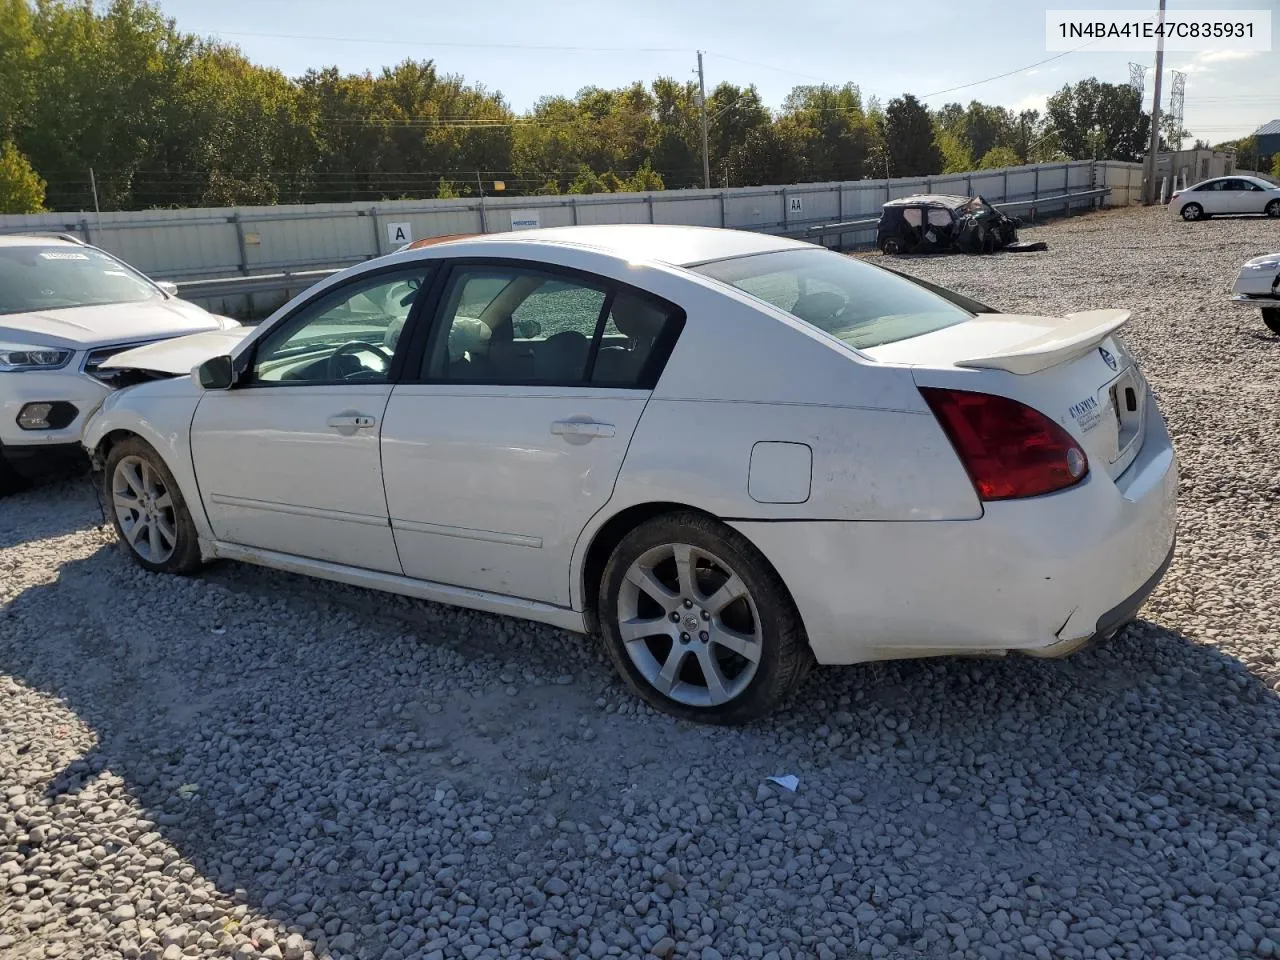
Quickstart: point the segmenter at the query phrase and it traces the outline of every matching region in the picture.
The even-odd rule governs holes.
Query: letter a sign
[[[411,222],[391,222],[386,224],[387,235],[389,243],[395,245],[400,245],[409,243],[413,241],[412,226]]]

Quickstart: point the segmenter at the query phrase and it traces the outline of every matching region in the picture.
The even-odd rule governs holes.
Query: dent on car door
[[[684,318],[674,306],[600,278],[574,273],[553,273],[533,264],[458,264],[445,284],[418,383],[399,383],[392,393],[382,437],[384,477],[392,528],[406,576],[568,607],[570,555],[580,531],[610,497],[630,439]]]
[[[202,497],[216,538],[228,542],[387,572],[400,572],[382,487],[378,434],[391,390],[391,376],[402,329],[429,277],[425,265],[363,275],[317,296],[273,327],[257,342],[242,380],[229,390],[204,393],[192,424],[192,453]]]

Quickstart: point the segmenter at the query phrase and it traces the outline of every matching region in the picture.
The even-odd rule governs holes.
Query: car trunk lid
[[[1141,444],[1149,389],[1138,368],[1114,334],[1131,318],[1127,310],[1090,310],[1057,317],[985,313],[965,322],[918,337],[860,351],[877,361],[912,366],[916,382],[923,386],[946,386],[1000,394],[1024,402],[1057,421],[1073,435],[1087,453],[1091,466],[1115,478],[1137,457]]]

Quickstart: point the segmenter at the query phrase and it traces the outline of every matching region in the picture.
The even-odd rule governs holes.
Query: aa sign
[[[389,243],[394,244],[403,244],[412,242],[413,238],[412,229],[412,224],[409,222],[391,222],[386,224],[387,235]]]

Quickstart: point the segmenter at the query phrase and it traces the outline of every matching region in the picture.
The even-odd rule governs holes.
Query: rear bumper
[[[929,655],[1018,651],[1045,656],[1062,656],[1123,624],[1152,592],[1167,567],[1175,539],[1177,466],[1169,436],[1155,403],[1149,397],[1143,448],[1128,469],[1114,481],[1099,471],[1068,491],[1027,500],[987,503],[982,518],[967,521],[734,523],[772,562],[794,597],[818,662],[834,664]]]

